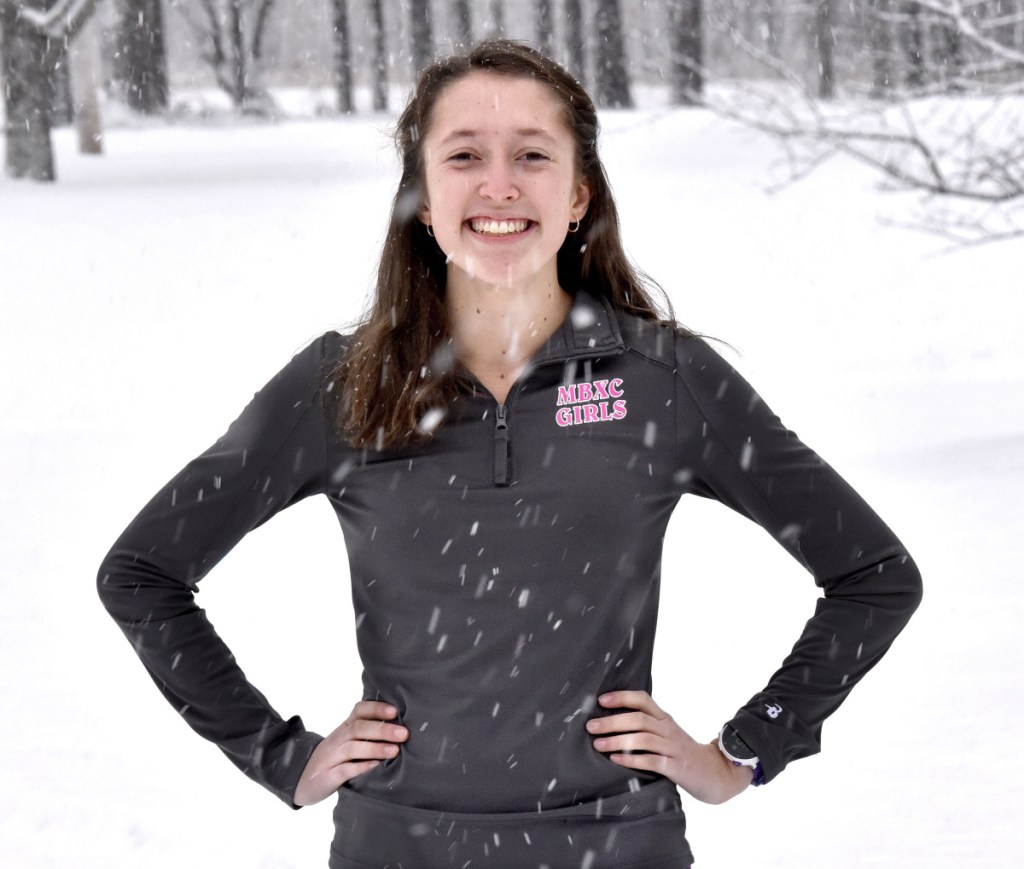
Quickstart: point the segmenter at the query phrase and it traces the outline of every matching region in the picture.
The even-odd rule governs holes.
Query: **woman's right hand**
[[[344,783],[372,769],[382,761],[396,757],[399,752],[399,744],[405,741],[409,734],[405,727],[388,723],[399,715],[396,708],[381,701],[364,701],[357,702],[348,718],[319,744],[312,754],[299,780],[293,800],[296,806],[305,806],[317,803],[337,792]]]

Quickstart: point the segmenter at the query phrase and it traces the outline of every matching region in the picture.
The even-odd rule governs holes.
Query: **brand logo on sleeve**
[[[766,704],[766,711],[769,717],[773,719],[777,719],[783,711],[782,707],[777,704]]]
[[[624,384],[622,378],[609,379],[559,386],[555,420],[560,427],[565,427],[598,422],[619,420],[627,417],[627,403],[624,397]]]

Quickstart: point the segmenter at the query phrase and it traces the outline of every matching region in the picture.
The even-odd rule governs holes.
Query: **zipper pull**
[[[496,408],[494,467],[494,482],[498,485],[508,485],[509,447],[509,434],[507,416],[507,406],[499,403]]]

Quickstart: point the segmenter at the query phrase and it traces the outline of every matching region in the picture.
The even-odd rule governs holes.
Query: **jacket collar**
[[[568,316],[561,326],[537,353],[533,361],[533,365],[566,360],[622,353],[625,345],[615,316],[610,304],[604,299],[594,297],[584,289],[576,293]]]

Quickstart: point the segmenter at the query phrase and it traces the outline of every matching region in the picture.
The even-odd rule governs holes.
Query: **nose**
[[[493,201],[512,202],[518,199],[519,193],[511,168],[498,161],[494,161],[487,166],[480,187],[479,192],[482,198]]]

